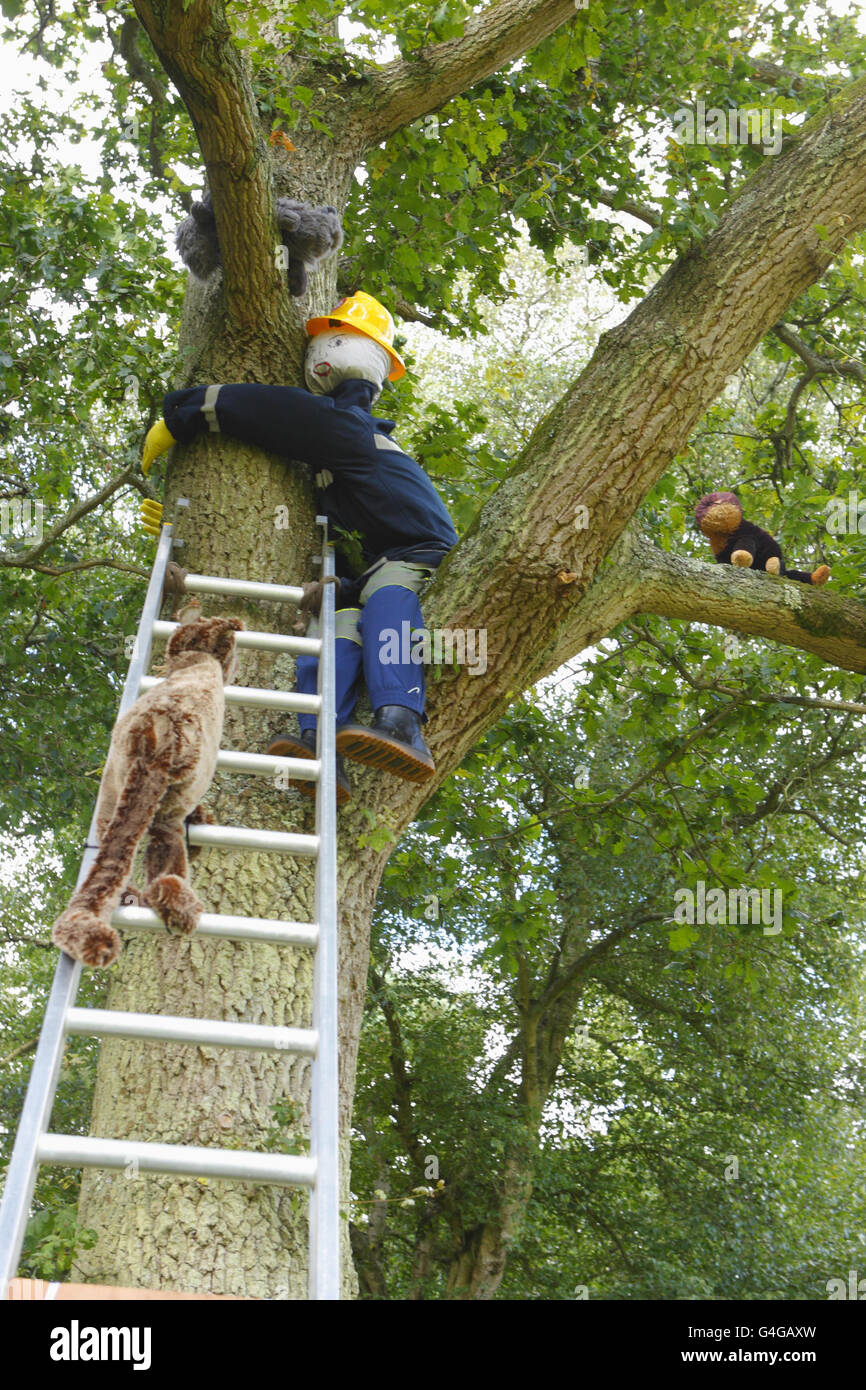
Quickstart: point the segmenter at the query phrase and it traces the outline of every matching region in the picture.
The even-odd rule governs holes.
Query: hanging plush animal
[[[830,575],[829,566],[822,564],[810,573],[786,568],[780,546],[771,535],[754,524],[744,519],[739,498],[732,492],[714,492],[703,497],[696,505],[695,516],[698,526],[708,538],[717,563],[728,563],[738,567],[751,567],[790,579],[817,586],[825,585]]]
[[[138,845],[149,831],[144,861],[146,884],[140,899],[157,913],[169,929],[187,935],[195,930],[203,905],[189,885],[184,823],[210,819],[197,804],[206,792],[214,774],[224,718],[224,682],[231,682],[236,666],[235,633],[244,627],[237,618],[204,618],[196,601],[178,615],[182,621],[167,644],[164,681],[143,693],[115,725],[97,803],[98,852],[87,877],[53,927],[52,942],[89,966],[108,966],[119,956],[122,941],[109,921],[126,888]]]
[[[343,234],[340,216],[333,206],[316,207],[284,197],[277,200],[276,207],[278,229],[288,257],[287,272],[289,293],[297,298],[306,293],[308,286],[308,273],[316,268],[320,260],[337,251],[342,244]],[[176,230],[176,247],[183,260],[196,278],[206,281],[222,264],[211,195],[207,190],[200,201],[192,204],[190,214]]]

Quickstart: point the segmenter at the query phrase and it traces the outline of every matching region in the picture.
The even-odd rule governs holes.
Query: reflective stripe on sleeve
[[[206,390],[204,401],[201,410],[208,422],[208,427],[211,432],[221,432],[216,414],[216,403],[222,385],[209,385]]]

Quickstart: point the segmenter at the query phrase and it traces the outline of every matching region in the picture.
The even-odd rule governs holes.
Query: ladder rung
[[[261,776],[272,776],[281,771],[295,779],[315,781],[319,778],[321,767],[320,761],[316,759],[293,758],[226,750],[219,750],[216,767],[225,771],[250,773]]]
[[[320,931],[316,923],[300,923],[271,919],[203,913],[199,919],[195,935],[246,941],[259,941],[316,948]],[[155,912],[145,907],[117,908],[111,918],[112,925],[126,930],[167,931],[165,925]]]
[[[303,588],[253,581],[247,581],[221,577],[193,574],[188,574],[183,582],[185,591],[191,593],[204,593],[260,599],[299,604],[303,596]]]
[[[315,1057],[318,1039],[315,1030],[273,1026],[248,1023],[121,1011],[73,1007],[67,1010],[64,1021],[67,1032],[73,1034],[111,1036],[288,1052],[298,1055]]]
[[[235,633],[236,646],[243,648],[319,656],[321,652],[321,639],[245,630]],[[153,636],[168,638],[181,625],[177,623],[158,620],[153,623]]]
[[[320,713],[322,698],[318,695],[230,685],[224,687],[224,695],[227,703],[242,706],[265,708],[297,713]],[[146,691],[161,683],[164,678],[144,676],[139,687],[140,691]]]
[[[124,1169],[132,1166],[134,1170],[240,1180],[280,1185],[314,1187],[316,1178],[316,1160],[311,1157],[155,1143],[44,1133],[38,1141],[38,1161],[72,1166]]]
[[[290,832],[280,832],[247,828],[213,825],[190,825],[187,830],[190,844],[236,849],[265,850],[314,857],[319,853],[319,836]]]

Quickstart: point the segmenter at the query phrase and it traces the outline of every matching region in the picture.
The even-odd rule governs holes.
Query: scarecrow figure
[[[202,430],[218,431],[271,452],[308,463],[315,471],[317,507],[327,516],[332,533],[359,536],[365,570],[358,577],[338,549],[336,568],[340,585],[336,617],[336,697],[339,805],[352,794],[342,763],[343,756],[417,783],[432,777],[436,768],[421,731],[425,718],[425,671],[405,642],[394,642],[394,634],[420,633],[424,626],[418,595],[458,539],[451,518],[427,475],[393,438],[394,422],[373,416],[370,410],[386,381],[403,377],[406,368],[393,347],[394,323],[388,311],[370,295],[359,292],[344,300],[328,315],[307,321],[310,338],[304,369],[307,388],[246,384],[202,386],[170,393],[164,399],[164,418],[147,434],[143,470],[176,441],[187,442]],[[274,755],[315,758],[316,716],[300,714],[300,737],[287,733],[267,750]],[[301,656],[296,665],[298,691],[316,693],[317,659]],[[362,674],[375,715],[371,726],[354,723],[352,718]],[[298,789],[315,796],[313,783],[296,782]]]

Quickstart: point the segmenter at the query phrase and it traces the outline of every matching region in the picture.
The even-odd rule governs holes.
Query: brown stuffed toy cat
[[[166,650],[165,681],[143,693],[115,725],[97,802],[98,853],[87,877],[53,927],[52,942],[89,966],[107,966],[119,957],[122,942],[109,921],[127,886],[137,846],[149,831],[144,861],[146,884],[141,899],[156,912],[171,931],[193,933],[204,906],[189,886],[184,821],[210,819],[197,804],[212,782],[224,720],[224,684],[232,680],[236,667],[235,633],[244,627],[237,618],[203,618],[195,601],[179,614],[181,625],[170,637]]]

